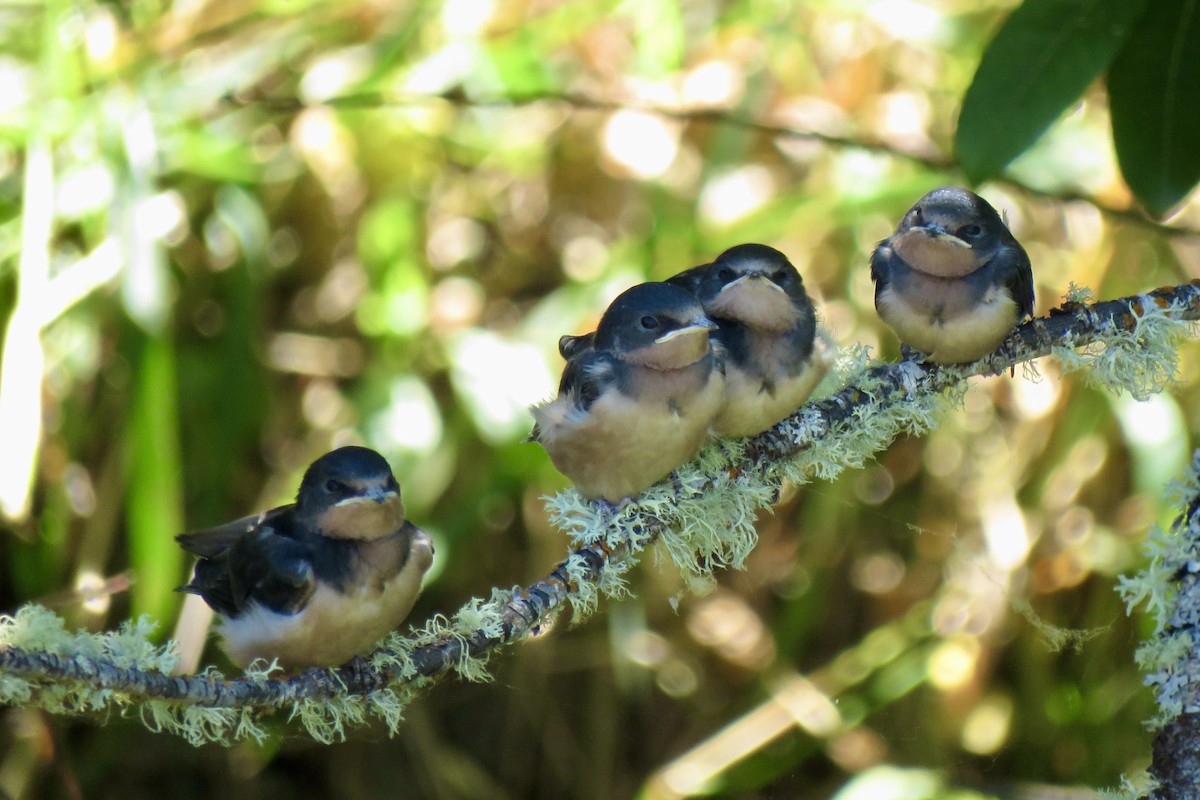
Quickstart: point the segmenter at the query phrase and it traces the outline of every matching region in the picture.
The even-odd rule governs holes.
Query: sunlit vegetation
[[[559,334],[590,331],[608,300],[636,281],[664,278],[746,240],[772,244],[796,263],[834,341],[894,359],[899,345],[874,312],[867,256],[914,200],[933,186],[967,181],[953,160],[958,113],[983,51],[1013,4],[955,0],[851,2],[512,2],[508,0],[195,2],[51,0],[0,7],[0,610],[35,601],[93,631],[148,613],[196,664],[230,665],[206,641],[207,615],[174,592],[191,567],[171,537],[289,500],[304,465],[336,444],[369,443],[391,460],[412,518],[434,535],[438,555],[411,623],[546,573],[568,550],[541,499],[567,485],[528,434],[528,406],[555,391]],[[1087,385],[1048,359],[1012,377],[974,381],[961,409],[928,437],[900,439],[867,468],[784,492],[743,571],[723,573],[711,594],[687,593],[677,570],[651,560],[629,578],[631,593],[573,629],[565,623],[492,661],[493,684],[444,683],[409,707],[396,738],[371,728],[332,748],[292,737],[200,750],[121,718],[71,720],[13,708],[0,713],[0,797],[224,797],[657,798],[704,792],[733,797],[1009,797],[1014,785],[1111,787],[1148,764],[1152,705],[1132,655],[1151,624],[1125,615],[1115,578],[1139,567],[1145,529],[1172,516],[1162,486],[1183,471],[1200,418],[1196,348],[1184,344],[1177,388],[1142,403]],[[1039,315],[1059,304],[1073,282],[1106,299],[1198,277],[1195,202],[1167,222],[1184,236],[1097,209],[1134,203],[1114,156],[1104,83],[1086,80],[1082,99],[981,191],[1006,217],[1032,257]],[[1060,649],[1057,628],[1088,632]]]

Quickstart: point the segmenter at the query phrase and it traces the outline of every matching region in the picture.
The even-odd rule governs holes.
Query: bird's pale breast
[[[408,543],[408,556],[401,571],[384,580],[367,579],[344,593],[320,582],[304,609],[290,615],[274,612],[256,603],[236,618],[223,620],[221,631],[226,651],[235,662],[244,665],[257,658],[277,658],[281,665],[290,668],[308,666],[336,666],[361,653],[403,622],[414,605],[419,593],[422,577],[432,563],[433,547],[428,535],[418,529]]]
[[[901,340],[917,350],[928,354],[935,363],[960,363],[977,359],[993,351],[1004,339],[1019,319],[1020,311],[1008,291],[1000,286],[994,286],[981,297],[974,297],[967,286],[939,287],[937,291],[919,288],[901,292],[892,284],[878,294],[877,307],[882,318],[894,329]]]
[[[724,382],[719,371],[679,370],[700,375],[702,384],[678,395],[678,402],[668,400],[674,394],[662,383],[694,381],[692,375],[670,375],[647,370],[635,377],[635,397],[615,390],[606,391],[583,412],[566,396],[534,409],[540,440],[557,468],[571,479],[582,494],[615,502],[637,493],[662,478],[697,452],[705,438],[710,424],[723,402]]]

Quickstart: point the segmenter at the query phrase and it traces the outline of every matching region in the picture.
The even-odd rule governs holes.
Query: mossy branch
[[[1158,714],[1149,722],[1156,730],[1149,773],[1156,784],[1147,796],[1156,800],[1183,800],[1200,795],[1200,652],[1196,649],[1200,619],[1200,450],[1196,450],[1184,482],[1169,488],[1182,511],[1168,532],[1156,527],[1147,536],[1144,548],[1150,562],[1140,573],[1119,579],[1118,587],[1130,610],[1143,603],[1156,622],[1155,635],[1139,647],[1135,658],[1144,675],[1144,682],[1154,689]]]
[[[437,617],[410,635],[390,634],[375,652],[336,669],[312,669],[291,677],[272,677],[273,667],[256,664],[240,678],[227,678],[213,669],[189,677],[169,674],[177,662],[174,643],[158,649],[147,643],[148,622],[140,620],[107,634],[67,633],[60,618],[33,605],[0,622],[0,703],[34,705],[61,713],[136,711],[150,728],[179,734],[196,744],[265,737],[261,718],[284,709],[322,743],[343,738],[347,727],[378,716],[394,733],[413,694],[452,673],[470,680],[486,679],[486,658],[501,648],[534,634],[569,604],[576,620],[595,610],[601,594],[616,595],[626,591],[624,576],[646,548],[659,541],[695,587],[710,583],[715,569],[741,566],[755,544],[754,516],[776,500],[782,482],[832,478],[848,467],[858,467],[903,432],[918,434],[931,430],[962,397],[970,376],[997,375],[1045,355],[1056,355],[1069,371],[1084,369],[1086,378],[1141,399],[1174,381],[1177,341],[1200,316],[1200,284],[1186,284],[1090,305],[1076,289],[1061,309],[1019,327],[997,353],[969,365],[942,367],[911,362],[872,364],[861,350],[851,351],[838,367],[837,378],[846,388],[809,404],[771,430],[745,441],[717,440],[669,479],[620,508],[585,500],[571,489],[549,499],[554,524],[572,537],[574,549],[548,576],[527,587],[493,591],[490,600],[472,600],[451,618]]]

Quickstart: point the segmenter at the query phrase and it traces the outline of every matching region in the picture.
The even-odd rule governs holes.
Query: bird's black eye
[[[771,273],[770,279],[777,284],[781,285],[787,280],[787,271],[783,269],[779,269]]]
[[[726,267],[721,267],[716,272],[717,279],[722,283],[728,283],[734,279],[734,274],[732,270]]]
[[[326,490],[331,494],[337,495],[346,493],[348,491],[348,487],[343,483],[335,479],[328,479],[325,485]]]
[[[394,476],[389,476],[387,483],[387,489],[394,491],[398,491],[399,488],[398,483]]]
[[[640,326],[645,330],[655,330],[660,326],[660,322],[655,316],[649,315],[644,315],[639,321]]]
[[[977,224],[971,224],[963,227],[960,231],[961,234],[968,238],[976,238],[983,234],[983,227]]]

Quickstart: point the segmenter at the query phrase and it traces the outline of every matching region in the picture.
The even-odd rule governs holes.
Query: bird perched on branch
[[[905,214],[893,235],[878,244],[871,258],[871,276],[875,283],[875,304],[879,314],[905,344],[927,355],[935,363],[958,363],[976,360],[996,349],[1019,322],[1033,313],[1034,289],[1029,257],[994,208],[978,195],[958,187],[943,187],[927,193]]]
[[[603,314],[594,336],[572,339],[565,351],[570,353],[555,399],[531,408],[536,423],[530,439],[541,443],[558,469],[570,478],[583,496],[615,502],[639,493],[696,454],[723,402],[724,379],[720,354],[711,346],[708,334],[718,326],[705,315],[700,302],[684,288],[655,282],[636,285],[617,297]]]
[[[767,245],[741,244],[722,252],[712,263],[695,267],[670,278],[667,282],[690,290],[700,301],[706,314],[720,326],[713,336],[724,347],[726,370],[725,400],[712,428],[719,434],[732,437],[752,436],[776,424],[803,404],[829,367],[824,353],[814,358],[816,325],[813,305],[805,290],[801,276],[783,253]]]
[[[359,654],[402,623],[417,599],[423,575],[431,566],[434,549],[428,534],[407,521],[399,487],[385,458],[365,447],[347,446],[333,451],[314,461],[303,476],[296,502],[207,530],[176,536],[183,549],[199,557],[191,582],[179,590],[200,596],[220,617],[224,649],[233,661],[242,666],[257,658],[276,659],[286,668],[339,665]]]

